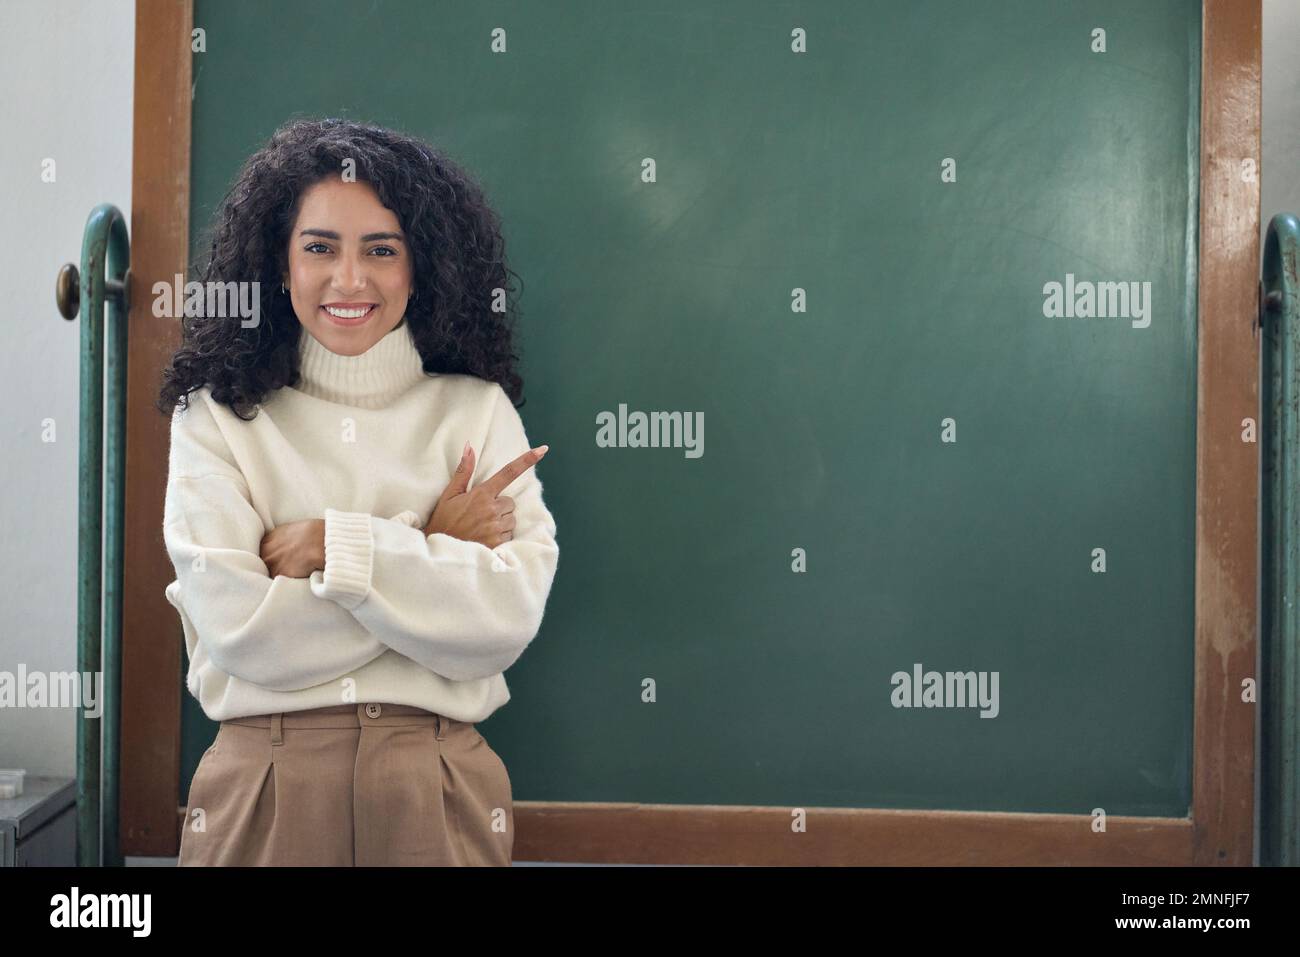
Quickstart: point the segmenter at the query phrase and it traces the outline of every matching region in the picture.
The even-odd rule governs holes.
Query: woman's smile
[[[355,326],[365,323],[371,316],[377,307],[372,303],[331,303],[320,306],[320,310],[334,324],[342,326]]]

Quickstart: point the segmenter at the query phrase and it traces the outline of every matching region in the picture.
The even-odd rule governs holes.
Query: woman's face
[[[288,244],[288,275],[283,279],[290,292],[293,309],[300,322],[325,348],[339,355],[357,356],[369,349],[402,321],[412,289],[411,257],[395,213],[383,205],[370,184],[334,178],[320,181],[304,192]]]

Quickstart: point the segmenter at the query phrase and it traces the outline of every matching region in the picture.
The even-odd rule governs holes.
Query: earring
[[[281,290],[282,294],[286,294],[287,290],[283,282],[281,284]]]

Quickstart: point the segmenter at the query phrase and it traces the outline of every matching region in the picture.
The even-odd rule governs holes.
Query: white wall
[[[0,672],[76,670],[78,491],[78,395],[80,323],[63,320],[54,303],[54,277],[62,262],[80,262],[83,227],[92,207],[110,201],[130,220],[134,26],[134,0],[0,0],[0,131],[0,208],[5,228],[0,231],[4,342],[0,363],[0,467],[4,481],[0,515]],[[26,768],[29,774],[75,775],[76,713],[66,709],[1,708],[0,713],[0,767]],[[55,182],[42,182],[42,162],[54,159]],[[45,419],[53,419],[55,442],[42,442]]]
[[[1300,218],[1300,56],[1300,0],[1263,0],[1263,110],[1261,200],[1261,256],[1264,233],[1272,216],[1280,212],[1288,212]]]

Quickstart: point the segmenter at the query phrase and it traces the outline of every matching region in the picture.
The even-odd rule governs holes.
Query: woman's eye
[[[370,252],[379,252],[381,251],[387,254],[379,258],[388,258],[398,255],[397,251],[390,247],[385,246],[376,247]],[[328,253],[329,247],[322,243],[318,242],[314,242],[304,247],[304,251],[309,252],[313,252],[318,248]]]

